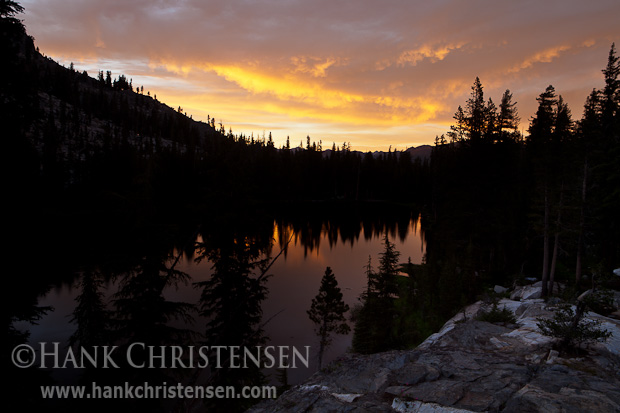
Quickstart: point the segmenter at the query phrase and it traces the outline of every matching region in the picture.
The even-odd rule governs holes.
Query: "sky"
[[[435,137],[448,131],[457,107],[465,104],[476,76],[482,82],[485,99],[491,98],[498,105],[506,88],[512,92],[521,120],[520,130],[526,132],[537,105],[536,97],[551,84],[570,106],[575,120],[581,118],[586,98],[593,88],[603,88],[602,73],[613,41],[620,47],[620,0],[561,1],[355,0],[21,0],[26,12],[20,16],[42,54],[96,77],[99,70],[112,71],[113,77],[123,74],[171,107],[180,107],[198,121],[211,117],[235,133],[261,137],[271,133],[277,147],[284,144],[288,136],[293,147],[309,137],[326,148],[348,142],[354,150],[393,150],[434,143]]]

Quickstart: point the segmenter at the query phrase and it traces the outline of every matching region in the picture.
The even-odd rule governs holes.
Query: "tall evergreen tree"
[[[163,345],[185,341],[194,334],[187,329],[173,327],[168,323],[173,320],[178,320],[188,323],[193,321],[192,313],[195,307],[189,303],[168,301],[164,296],[165,287],[175,286],[186,281],[190,277],[185,273],[168,267],[166,262],[168,257],[163,258],[155,254],[149,254],[143,258],[138,267],[125,275],[118,292],[114,296],[118,328],[116,332],[119,338],[131,342],[142,342],[148,345]]]
[[[483,89],[480,79],[477,76],[471,88],[472,92],[468,100],[466,101],[465,108],[459,106],[454,116],[456,124],[451,127],[451,131],[447,133],[450,138],[451,142],[459,142],[468,141],[470,145],[476,145],[481,142],[493,142],[495,136],[498,129],[499,116],[496,105],[490,97],[485,104]]]
[[[82,347],[87,348],[91,346],[105,345],[109,333],[108,326],[108,312],[106,309],[101,290],[102,286],[102,281],[99,274],[95,272],[87,271],[82,274],[80,285],[81,289],[81,293],[76,297],[77,305],[73,312],[73,316],[71,321],[77,323],[77,329],[70,338],[70,344],[77,344]]]
[[[566,202],[564,192],[567,186],[567,181],[571,180],[573,175],[571,165],[568,164],[568,153],[567,148],[572,138],[574,122],[573,123],[571,112],[561,95],[558,99],[553,132],[553,139],[555,149],[554,154],[554,173],[559,176],[557,185],[559,185],[558,194],[558,199],[556,207],[556,219],[553,227],[554,237],[554,246],[551,259],[551,265],[549,275],[549,294],[553,293],[553,288],[560,244],[560,235],[562,234],[564,225],[563,220],[563,215]]]
[[[575,279],[576,283],[580,282],[582,276],[584,257],[584,245],[586,242],[586,230],[591,224],[586,218],[588,207],[588,195],[591,177],[591,153],[595,142],[600,134],[600,117],[601,113],[600,106],[600,94],[598,90],[594,89],[587,98],[584,108],[584,113],[582,118],[578,124],[575,151],[579,161],[582,165],[579,186],[580,199],[579,208],[579,222],[577,230],[576,263],[575,261]]]
[[[602,71],[604,75],[605,82],[605,86],[601,93],[602,97],[602,121],[608,131],[613,135],[615,139],[618,139],[618,133],[617,128],[620,99],[620,58],[616,54],[616,50],[615,43],[613,43],[609,52],[607,65]]]
[[[453,117],[456,122],[456,125],[451,125],[450,130],[447,134],[450,139],[450,143],[461,142],[466,139],[467,135],[467,122],[463,108],[459,105],[455,114]]]
[[[512,102],[513,94],[507,89],[502,96],[499,110],[498,125],[499,140],[502,141],[514,140],[518,135],[518,127],[520,120],[516,106],[516,102]]]
[[[534,149],[544,148],[545,144],[549,142],[555,119],[554,109],[557,104],[557,97],[553,86],[549,85],[544,92],[537,97],[538,107],[534,117],[532,118],[530,126],[528,130],[529,134],[527,141],[528,145]]]
[[[395,296],[398,292],[397,278],[399,271],[398,267],[400,254],[395,248],[395,244],[390,242],[387,233],[384,237],[384,250],[380,255],[378,272],[372,274],[371,281],[371,290],[376,296],[382,300],[389,300]]]
[[[546,88],[545,92],[541,93],[537,99],[539,104],[535,115],[531,122],[529,129],[529,135],[526,141],[530,154],[530,159],[533,163],[536,178],[542,198],[543,208],[542,226],[543,246],[542,277],[542,293],[545,297],[548,292],[550,249],[551,193],[550,184],[551,167],[550,162],[552,155],[552,138],[556,114],[555,110],[558,101],[555,92],[555,88],[551,85]]]
[[[349,310],[349,306],[343,301],[343,296],[336,279],[330,267],[327,267],[322,279],[320,289],[316,297],[312,299],[311,307],[307,312],[308,316],[315,325],[315,331],[319,338],[318,368],[322,368],[322,363],[324,352],[332,342],[331,333],[340,334],[346,334],[350,332],[350,328],[346,321],[344,314]]]
[[[499,115],[497,109],[497,107],[490,96],[485,107],[484,129],[484,133],[483,137],[487,142],[492,143],[497,139],[497,135],[499,131],[498,125]]]
[[[220,232],[217,237],[203,237],[205,241],[198,244],[199,254],[197,261],[208,259],[213,265],[213,274],[209,279],[195,284],[201,291],[199,306],[199,314],[207,319],[205,338],[205,344],[211,348],[210,356],[215,357],[215,348],[221,346],[253,349],[264,345],[266,341],[262,323],[262,302],[266,297],[268,290],[265,284],[268,278],[266,274],[268,258],[259,259],[263,253],[263,247],[249,237],[229,233],[225,235]],[[261,385],[266,378],[259,367],[251,363],[247,368],[239,369],[234,366],[235,361],[225,357],[221,362],[221,368],[214,369],[209,380],[210,385],[234,386]],[[227,410],[241,411],[250,407],[257,400],[247,399],[229,399],[225,400],[204,400],[209,408],[217,408],[221,411]]]
[[[354,313],[355,319],[354,332],[352,342],[353,351],[364,354],[368,354],[373,352],[375,347],[373,340],[374,336],[373,329],[373,317],[371,306],[374,299],[371,293],[371,280],[373,272],[371,257],[369,255],[368,261],[364,268],[367,281],[366,289],[358,299],[362,303]]]
[[[366,272],[368,279],[367,291],[360,298],[363,304],[356,322],[353,347],[356,352],[371,353],[383,351],[396,347],[398,340],[394,335],[394,318],[396,314],[395,303],[399,290],[398,283],[399,267],[398,263],[400,254],[395,248],[394,244],[390,242],[387,233],[384,238],[384,250],[380,255],[380,262],[377,272],[372,271],[369,260]]]
[[[596,206],[596,215],[598,219],[596,226],[596,235],[599,245],[598,252],[600,264],[605,271],[610,271],[616,265],[620,255],[620,222],[617,211],[620,210],[620,169],[620,107],[620,59],[617,55],[615,44],[611,44],[606,67],[602,70],[606,84],[600,94],[601,113],[600,118],[600,133],[593,156],[593,179],[595,188],[593,202]]]
[[[465,111],[467,118],[467,123],[469,134],[469,139],[473,142],[480,142],[484,136],[487,116],[487,109],[485,105],[483,89],[480,79],[477,76],[471,88],[472,92],[470,97],[466,103]]]

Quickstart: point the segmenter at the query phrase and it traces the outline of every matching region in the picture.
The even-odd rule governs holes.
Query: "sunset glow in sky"
[[[404,149],[434,142],[435,136],[447,132],[458,105],[466,102],[476,75],[480,77],[485,92],[498,106],[504,89],[511,90],[522,120],[520,128],[526,130],[537,105],[535,98],[551,83],[567,102],[576,120],[582,116],[584,100],[593,88],[603,88],[602,73],[612,41],[620,47],[620,4],[619,0],[563,1],[536,1],[279,0],[178,0],[24,0],[25,13],[20,16],[43,54],[96,77],[99,70],[111,70],[114,77],[123,74],[173,108],[180,106],[195,119],[206,120],[208,114],[235,132],[258,136],[271,132],[278,147],[289,137],[294,147],[308,135],[326,147],[348,141],[357,150]]]

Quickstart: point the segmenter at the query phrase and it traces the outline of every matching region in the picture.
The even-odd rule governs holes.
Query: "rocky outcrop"
[[[254,407],[252,412],[455,412],[471,411],[480,412],[620,412],[620,321],[589,313],[601,322],[601,327],[613,332],[612,338],[605,343],[596,343],[577,357],[568,357],[552,349],[552,339],[541,335],[536,325],[536,317],[552,317],[554,311],[541,299],[536,298],[535,286],[528,286],[512,292],[513,299],[503,299],[498,303],[498,308],[506,307],[516,314],[517,322],[511,325],[498,325],[476,320],[475,316],[485,309],[483,303],[479,302],[467,308],[445,324],[443,328],[415,349],[406,351],[395,351],[371,355],[347,354],[310,378],[303,384],[292,388],[275,401],[265,401]]]

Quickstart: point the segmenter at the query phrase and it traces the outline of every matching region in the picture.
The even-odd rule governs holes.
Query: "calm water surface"
[[[324,224],[319,234],[313,234],[311,243],[302,242],[302,234],[290,225],[273,225],[273,236],[272,257],[277,256],[287,239],[291,239],[285,252],[275,262],[269,272],[271,276],[266,284],[269,290],[267,298],[263,303],[263,316],[264,328],[271,346],[294,346],[301,350],[306,346],[311,346],[311,362],[309,368],[288,369],[289,384],[295,384],[303,380],[316,371],[318,340],[306,312],[310,307],[312,298],[318,293],[321,280],[327,266],[332,268],[347,304],[351,307],[355,306],[366,285],[365,266],[370,255],[374,269],[378,266],[379,256],[383,249],[383,238],[386,233],[401,254],[401,262],[421,263],[424,253],[424,241],[419,226],[419,219],[411,219],[408,223],[392,224],[389,229],[361,224],[356,236],[342,237],[338,229],[330,228],[328,224]],[[30,343],[55,341],[66,342],[75,329],[75,325],[70,322],[72,312],[75,306],[75,298],[79,293],[76,282],[72,285],[65,285],[52,290],[40,300],[39,305],[48,305],[54,307],[54,311],[45,316],[36,326],[20,325],[31,332]],[[207,280],[212,272],[212,264],[206,260],[199,263],[185,254],[175,268],[191,275],[191,281],[186,285],[167,288],[164,292],[165,299],[198,304],[201,291],[193,287],[191,283]],[[345,336],[336,335],[332,344],[324,356],[325,364],[346,352],[351,345],[352,337],[352,333]],[[108,302],[118,288],[114,281],[108,281],[105,292]],[[204,320],[197,319],[192,328],[202,332],[204,328]]]

